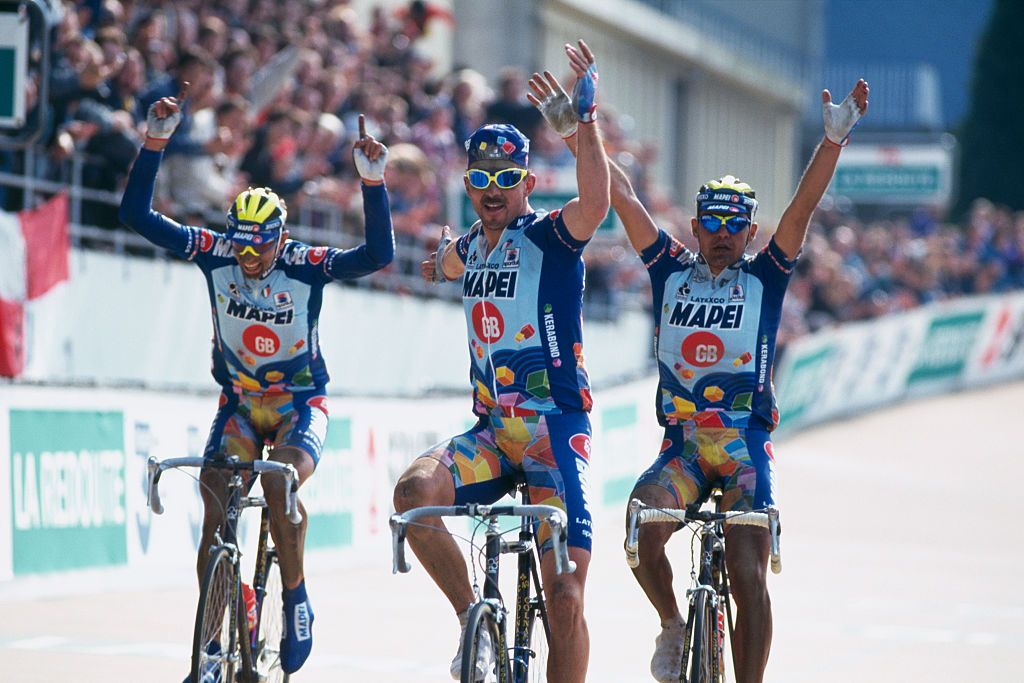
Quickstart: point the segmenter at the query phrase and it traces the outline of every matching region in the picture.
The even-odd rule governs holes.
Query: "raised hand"
[[[563,138],[571,137],[577,131],[578,121],[576,112],[570,99],[555,76],[549,71],[545,70],[543,78],[535,72],[529,80],[529,85],[532,91],[527,93],[527,98],[541,113],[549,125],[554,130]]]
[[[839,105],[833,104],[830,92],[826,89],[822,91],[822,106],[826,139],[837,145],[844,146],[848,141],[848,136],[862,116],[866,113],[868,106],[869,87],[865,79],[860,79],[851,91]]]
[[[173,135],[181,120],[181,109],[188,94],[190,83],[186,81],[176,97],[164,97],[150,105],[147,114],[147,139],[165,143]]]
[[[442,229],[441,235],[437,249],[429,255],[427,259],[421,262],[421,275],[425,281],[435,283],[441,283],[449,280],[444,273],[442,265],[445,254],[446,248],[453,240],[450,227],[446,225]]]
[[[366,132],[364,115],[360,114],[358,118],[359,138],[353,145],[353,158],[357,171],[364,182],[368,184],[381,184],[384,180],[384,174],[387,161],[388,151],[387,147]]]
[[[583,40],[578,40],[579,50],[566,43],[565,50],[569,58],[570,64],[577,77],[572,93],[572,103],[579,121],[589,123],[596,120],[596,94],[598,75],[595,58],[593,53]]]

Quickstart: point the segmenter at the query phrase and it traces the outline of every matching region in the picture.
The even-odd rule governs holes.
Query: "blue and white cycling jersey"
[[[231,244],[222,234],[203,228],[184,226],[151,209],[153,186],[161,154],[143,149],[131,170],[119,215],[121,220],[152,242],[198,265],[206,278],[213,317],[213,377],[223,388],[238,393],[302,392],[324,387],[330,378],[318,344],[318,323],[324,285],[335,279],[360,277],[382,268],[392,260],[395,249],[385,186],[363,186],[367,243],[351,250],[309,246],[289,239],[272,271],[260,280],[246,279],[232,254]]]
[[[640,254],[652,281],[656,353],[659,369],[657,412],[662,426],[692,421],[698,426],[775,429],[779,418],[771,377],[782,303],[796,260],[789,260],[773,240],[756,256],[747,256],[713,278],[703,257],[690,251],[662,230],[656,242]]]
[[[480,416],[493,412],[512,417],[590,410],[592,403],[588,377],[583,365],[582,342],[582,299],[584,275],[582,252],[587,242],[575,239],[569,232],[559,211],[539,211],[521,216],[506,227],[497,246],[488,255],[486,238],[479,224],[456,241],[456,251],[465,266],[463,296],[469,342],[471,383],[474,389],[474,412]]]

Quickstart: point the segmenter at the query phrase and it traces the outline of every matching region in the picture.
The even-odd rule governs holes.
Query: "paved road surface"
[[[777,444],[784,526],[784,573],[769,580],[775,608],[775,641],[766,681],[783,683],[1021,680],[1019,645],[1024,639],[1024,536],[1017,522],[1024,471],[1024,455],[1013,437],[1024,413],[1024,383],[921,401],[809,431]],[[35,599],[31,581],[0,589],[0,680],[101,682],[180,681],[186,669],[196,590],[188,585],[142,591],[143,577],[128,577],[102,594],[88,594],[82,585],[70,585],[64,598]],[[456,642],[455,620],[419,565],[408,576],[392,576],[383,557],[379,566],[343,572],[310,566],[310,584],[317,616],[315,655],[294,680],[298,683],[445,681]],[[589,681],[603,683],[644,682],[657,622],[623,563],[618,513],[596,519],[597,545],[586,606],[593,642]]]

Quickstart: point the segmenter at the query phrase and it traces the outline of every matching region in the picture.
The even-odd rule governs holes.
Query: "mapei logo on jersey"
[[[289,308],[285,310],[275,311],[264,310],[243,302],[235,300],[229,300],[226,311],[227,315],[244,320],[249,320],[278,325],[287,325],[292,323],[294,319],[294,308]]]
[[[321,263],[328,253],[328,247],[302,247],[290,250],[284,257],[286,264],[294,266],[306,265],[307,261],[310,265],[317,265]]]
[[[739,329],[741,325],[743,312],[743,304],[702,303],[697,301],[692,301],[685,304],[677,301],[667,324],[679,327],[709,329]]]
[[[232,253],[231,242],[222,236],[219,236],[209,230],[203,229],[199,231],[199,250],[204,253],[211,253],[218,257],[231,257]]]
[[[735,194],[725,193],[714,193],[711,198],[712,201],[720,201],[739,202],[740,200],[739,196]]]
[[[486,297],[505,299],[515,299],[518,270],[510,270],[502,272],[475,270],[467,270],[464,275],[463,290],[463,297],[481,298]]]

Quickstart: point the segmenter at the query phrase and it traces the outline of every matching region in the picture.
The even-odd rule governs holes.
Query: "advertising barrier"
[[[197,479],[183,472],[166,472],[161,481],[162,515],[153,515],[146,503],[146,461],[149,456],[160,458],[201,455],[217,405],[216,394],[188,395],[149,391],[6,385],[0,395],[0,585],[27,578],[57,591],[66,589],[67,572],[144,571],[148,581],[162,575],[191,576],[203,517]],[[782,413],[781,434],[913,397],[1024,378],[1024,294],[961,300],[811,335],[788,346],[775,375]],[[331,397],[329,429],[320,465],[300,492],[310,520],[307,539],[310,561],[329,552],[334,563],[390,567],[389,519],[394,484],[413,458],[440,441],[473,425],[469,392],[457,398],[390,399]],[[589,479],[593,511],[623,508],[636,477],[655,460],[662,436],[655,417],[655,376],[596,391]],[[258,525],[258,514],[242,516],[241,537],[252,540]]]

